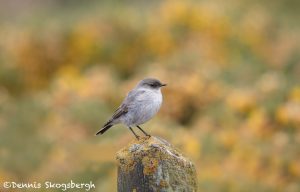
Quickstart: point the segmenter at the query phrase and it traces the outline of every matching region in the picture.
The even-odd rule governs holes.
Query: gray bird
[[[162,98],[161,87],[165,86],[167,85],[162,83],[158,80],[153,78],[147,78],[140,81],[134,89],[129,92],[124,100],[114,113],[108,122],[104,124],[104,126],[95,134],[97,135],[102,134],[108,130],[108,129],[117,124],[123,124],[127,126],[138,140],[139,136],[133,131],[132,127],[135,126],[143,132],[146,136],[150,137],[150,135],[143,130],[140,125],[146,122],[152,118],[156,114],[160,108],[162,103]]]

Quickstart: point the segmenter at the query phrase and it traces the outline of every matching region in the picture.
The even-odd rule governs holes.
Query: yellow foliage
[[[287,124],[289,123],[294,124],[298,126],[300,125],[300,101],[299,103],[295,102],[289,102],[285,104],[284,105],[279,107],[276,112],[276,116],[279,122],[284,123],[282,124]]]
[[[186,151],[187,155],[191,157],[192,158],[196,159],[199,158],[201,150],[200,152],[200,145],[197,138],[190,136],[185,136],[187,137],[183,139],[185,144],[184,147],[184,151]]]
[[[239,89],[237,90],[233,90],[227,97],[226,101],[229,107],[239,112],[246,112],[253,108],[256,104],[256,97],[252,91],[250,90],[243,89]]]
[[[297,177],[300,177],[300,169],[299,158],[298,160],[292,161],[289,166],[289,170],[291,173],[292,174]]]
[[[218,139],[222,145],[223,146],[227,148],[233,148],[238,141],[238,136],[234,130],[224,130],[220,131],[218,135],[217,134]]]
[[[296,103],[300,103],[300,87],[298,86],[299,87],[294,87],[290,92],[289,96],[290,100]]]

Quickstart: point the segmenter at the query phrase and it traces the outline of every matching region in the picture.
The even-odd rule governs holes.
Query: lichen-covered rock
[[[187,192],[197,191],[196,178],[196,172],[194,166],[191,161],[190,161],[184,157],[167,142],[165,140],[155,137],[148,138],[145,138],[130,144],[126,147],[122,149],[117,153],[118,169],[118,192],[129,192],[133,191],[142,192],[155,192],[159,191],[164,192],[174,191]]]

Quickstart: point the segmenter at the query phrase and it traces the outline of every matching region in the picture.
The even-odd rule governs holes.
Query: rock
[[[176,191],[183,191],[188,192],[197,191],[196,176],[196,171],[193,163],[184,157],[166,141],[160,138],[154,137],[140,139],[130,144],[126,147],[117,152],[118,170],[118,192],[130,192],[134,191],[139,192],[155,192],[159,191],[163,192]]]

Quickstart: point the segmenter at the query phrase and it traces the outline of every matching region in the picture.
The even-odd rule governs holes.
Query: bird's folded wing
[[[124,104],[121,105],[121,106],[117,108],[117,109],[114,113],[111,119],[114,120],[112,119],[116,119],[125,114],[128,112],[128,109],[126,105]]]
[[[141,90],[137,90],[139,91],[130,91],[127,96],[124,100],[123,102],[117,109],[112,116],[110,121],[117,119],[128,112],[133,105],[136,104],[136,103],[139,98],[145,91]]]

